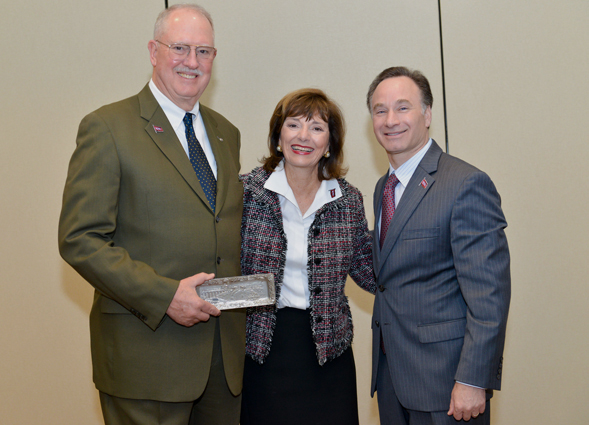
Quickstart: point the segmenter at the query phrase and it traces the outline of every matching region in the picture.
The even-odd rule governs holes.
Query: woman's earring
[[[323,155],[325,158],[329,158],[330,156],[330,152],[328,151]]]
[[[280,145],[279,144],[276,148],[276,149],[278,152],[282,152],[282,149]]]

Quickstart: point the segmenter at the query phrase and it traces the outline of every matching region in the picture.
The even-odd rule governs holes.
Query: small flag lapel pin
[[[336,190],[334,189],[330,189],[330,192],[331,198],[335,198],[336,194]]]
[[[428,184],[428,183],[425,178],[420,182],[420,186],[424,188],[424,189],[427,188]]]
[[[157,133],[163,133],[164,131],[161,127],[154,125],[153,124],[154,131]]]

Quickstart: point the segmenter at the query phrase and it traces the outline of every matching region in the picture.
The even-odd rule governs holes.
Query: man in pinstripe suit
[[[375,226],[374,249],[374,264],[378,287],[373,314],[373,354],[372,393],[377,392],[381,424],[455,424],[464,420],[474,424],[490,424],[489,400],[493,390],[500,390],[503,351],[510,296],[510,258],[504,229],[507,225],[500,204],[500,198],[489,176],[470,165],[444,153],[429,136],[433,99],[428,81],[420,72],[401,67],[385,69],[371,84],[367,98],[376,137],[387,153],[391,168],[377,183],[374,195]]]

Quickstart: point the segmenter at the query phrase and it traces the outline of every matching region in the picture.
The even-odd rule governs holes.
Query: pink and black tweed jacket
[[[308,235],[308,254],[307,267],[310,295],[310,306],[312,321],[312,331],[320,365],[341,355],[351,344],[353,336],[352,318],[344,288],[348,274],[362,288],[372,293],[376,291],[372,262],[372,238],[368,231],[361,192],[343,179],[337,179],[343,196],[325,205],[317,211]],[[241,263],[243,275],[263,273],[274,273],[277,299],[279,299],[283,279],[287,245],[278,195],[262,187],[271,174],[260,167],[243,176],[244,188],[244,207],[241,232],[242,240]],[[262,365],[270,351],[276,320],[276,306],[248,308],[246,335],[246,354]]]

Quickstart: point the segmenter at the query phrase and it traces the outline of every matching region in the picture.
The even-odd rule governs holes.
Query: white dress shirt
[[[188,143],[186,138],[185,127],[183,120],[186,112],[193,113],[193,126],[195,134],[206,156],[215,178],[217,178],[217,165],[205,128],[199,108],[199,101],[195,104],[194,108],[190,111],[186,111],[176,105],[160,91],[151,79],[148,85],[154,96],[164,112],[174,130],[188,157],[190,157],[188,147]]]
[[[389,163],[389,176],[394,173],[397,177],[399,181],[395,189],[395,209],[397,208],[405,189],[419,164],[432,144],[432,139],[430,138],[428,142],[412,157],[404,163],[396,170]],[[381,210],[378,223],[378,228],[381,229],[382,207]]]
[[[314,220],[316,212],[324,205],[337,199],[343,195],[336,179],[322,181],[313,202],[306,212],[302,215],[293,192],[288,183],[284,169],[284,161],[282,161],[264,184],[264,188],[278,194],[283,218],[283,225],[287,241],[286,261],[284,272],[284,278],[277,306],[279,308],[290,307],[304,310],[310,307],[310,294],[308,286],[307,262],[308,252],[308,234],[310,227]]]

